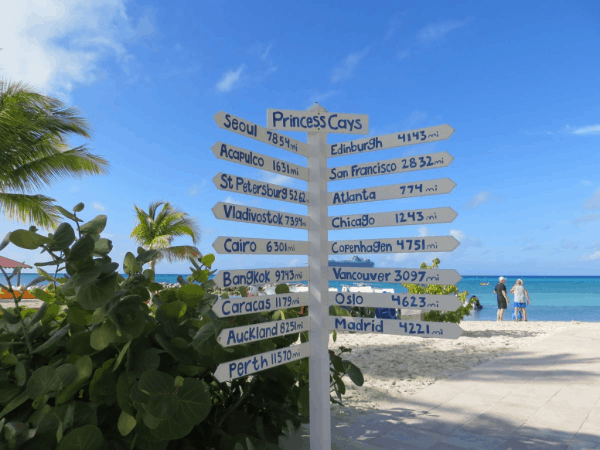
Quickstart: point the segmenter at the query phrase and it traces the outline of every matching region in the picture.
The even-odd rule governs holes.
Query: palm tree
[[[150,262],[150,269],[155,270],[156,263],[165,257],[169,262],[186,260],[199,255],[199,250],[193,246],[171,246],[173,239],[178,236],[190,236],[194,244],[200,239],[200,231],[198,222],[186,213],[173,206],[168,202],[162,201],[155,201],[150,204],[147,212],[134,205],[136,213],[137,223],[133,229],[130,236],[146,249],[158,250],[160,254],[158,258]]]
[[[35,192],[59,180],[69,177],[80,177],[91,174],[107,174],[108,161],[91,153],[84,145],[70,148],[66,139],[72,135],[88,138],[90,126],[75,107],[67,107],[59,100],[36,93],[23,83],[0,80],[0,212],[10,219],[33,224],[48,229],[54,227],[60,219],[53,199]]]

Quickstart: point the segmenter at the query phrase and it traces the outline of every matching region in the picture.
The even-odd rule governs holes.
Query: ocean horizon
[[[517,279],[521,278],[530,295],[531,303],[528,309],[528,319],[532,321],[567,321],[600,322],[600,276],[546,276],[504,275],[507,279],[506,285],[508,290],[512,287]],[[467,290],[470,296],[476,295],[483,306],[482,310],[474,312],[463,320],[489,321],[496,320],[496,313],[497,309],[496,296],[493,292],[494,287],[498,281],[498,276],[476,275],[463,275],[462,279],[457,285],[460,292]],[[177,283],[177,278],[180,274],[157,274],[156,281],[166,283]],[[407,291],[402,285],[391,283],[369,283],[374,286],[385,288],[393,288],[395,292],[402,293]],[[37,277],[37,273],[22,273],[21,278],[21,284],[26,285]],[[341,291],[341,284],[350,285],[354,283],[330,281],[330,287],[335,287]],[[504,320],[512,320],[512,307],[505,314]],[[509,293],[509,297],[512,306],[513,296]],[[184,279],[190,274],[181,274]]]

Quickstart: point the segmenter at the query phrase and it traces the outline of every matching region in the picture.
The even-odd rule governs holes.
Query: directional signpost
[[[457,217],[457,213],[450,207],[396,211],[379,213],[371,213],[351,215],[329,216],[329,229],[334,230],[343,229],[364,228],[396,226],[417,225],[440,223],[448,223],[453,221]]]
[[[426,311],[454,311],[461,306],[461,302],[455,295],[412,294],[368,293],[344,292],[329,292],[330,305],[334,305],[350,307],[367,307],[390,308],[409,308],[420,309]]]
[[[272,131],[246,120],[221,111],[214,115],[215,123],[221,128],[259,141],[282,149],[294,153],[304,156],[308,156],[308,145],[295,139],[287,137]]]
[[[390,269],[368,268],[336,267],[329,267],[328,272],[331,279],[335,281],[381,283],[397,283],[446,285],[457,284],[462,278],[454,269]]]
[[[276,200],[291,202],[305,205],[308,203],[307,192],[291,188],[254,180],[247,178],[223,173],[219,173],[212,180],[216,187],[221,190],[255,196]]]
[[[308,281],[309,277],[309,273],[308,268],[267,268],[269,269],[227,270],[220,270],[216,275],[214,279],[217,286],[224,288],[238,286],[259,285],[263,285],[275,283],[278,284],[292,282]]]
[[[228,317],[265,312],[269,312],[284,309],[304,306],[308,306],[308,293],[307,292],[296,293],[269,295],[252,297],[230,298],[222,298],[217,301],[212,309],[219,318]]]
[[[248,238],[238,237],[225,237],[219,236],[212,245],[215,251],[220,254],[283,254],[308,255],[308,243],[304,241],[269,239]]]
[[[342,156],[366,152],[417,144],[433,142],[447,139],[456,131],[448,125],[440,125],[436,126],[390,134],[335,144],[329,145],[329,157]]]
[[[363,188],[341,191],[329,192],[328,197],[329,205],[338,205],[386,200],[391,200],[404,198],[445,194],[451,192],[456,185],[453,181],[447,178],[418,182],[414,182],[383,186],[368,188]]]
[[[454,158],[446,152],[438,152],[419,156],[400,158],[389,160],[329,168],[328,180],[333,181],[351,179],[373,176],[395,174],[411,171],[448,167]]]
[[[304,167],[248,150],[218,142],[211,148],[216,157],[223,160],[229,161],[270,172],[306,181],[308,181],[308,169]]]
[[[257,208],[248,207],[240,205],[221,202],[218,202],[212,209],[214,215],[218,219],[248,223],[276,226],[300,229],[308,229],[308,218],[305,216]]]
[[[355,332],[404,335],[426,338],[435,338],[456,339],[462,335],[462,330],[457,324],[451,323],[428,322],[384,319],[377,319],[354,317],[331,316],[330,319],[331,328],[338,331],[345,332]]]
[[[411,253],[434,252],[446,252],[453,251],[460,243],[452,236],[428,236],[430,237],[407,238],[367,239],[356,240],[332,241],[329,244],[330,254],[371,254],[394,253]]]
[[[463,332],[457,324],[445,323],[329,316],[329,305],[353,307],[410,308],[425,311],[454,311],[462,304],[455,295],[328,292],[329,280],[351,282],[448,285],[458,283],[462,277],[454,270],[328,267],[328,254],[358,254],[412,253],[452,251],[459,243],[453,236],[405,237],[377,239],[339,240],[329,239],[328,230],[449,223],[456,219],[457,213],[450,207],[404,210],[348,215],[328,216],[328,206],[398,199],[451,193],[456,184],[448,178],[328,192],[327,182],[447,167],[454,159],[446,151],[345,166],[327,168],[327,158],[448,139],[455,132],[449,125],[442,125],[327,145],[328,133],[368,134],[369,118],[363,114],[332,113],[317,104],[305,111],[271,109],[267,110],[267,128],[224,112],[217,113],[214,118],[219,128],[307,157],[307,167],[220,142],[215,143],[212,150],[216,158],[309,182],[305,191],[221,172],[213,178],[214,186],[223,191],[300,204],[307,207],[307,216],[219,202],[212,209],[216,218],[236,222],[308,230],[308,241],[219,236],[212,245],[217,253],[243,255],[259,254],[308,255],[308,267],[231,270],[220,270],[214,279],[217,286],[226,287],[309,281],[309,292],[219,299],[212,308],[217,317],[226,318],[309,305],[309,317],[298,317],[222,329],[217,338],[218,344],[227,347],[308,331],[310,341],[220,364],[215,372],[216,380],[223,382],[250,375],[309,356],[310,449],[331,449],[329,383],[330,363],[328,349],[330,331],[391,334],[428,338],[457,339]],[[306,131],[308,144],[281,134],[279,131]]]

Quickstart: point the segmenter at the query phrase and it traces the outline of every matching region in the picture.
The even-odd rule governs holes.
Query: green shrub
[[[13,294],[15,307],[0,309],[0,431],[4,437],[0,449],[57,450],[163,450],[275,448],[283,429],[299,425],[308,418],[308,360],[304,359],[225,383],[218,382],[213,375],[217,364],[287,346],[299,339],[298,334],[226,348],[217,343],[216,337],[223,328],[298,316],[293,309],[220,319],[212,311],[216,298],[210,270],[215,258],[210,254],[191,260],[192,275],[186,280],[179,276],[180,289],[166,289],[154,280],[154,271],[142,269],[144,265],[156,257],[155,251],[138,248],[137,255],[126,253],[122,267],[125,277],[118,273],[119,264],[110,259],[111,241],[100,237],[108,219],[103,214],[84,224],[77,215],[84,207],[80,203],[70,212],[61,208],[62,215],[75,222],[77,232],[69,223],[63,223],[48,237],[40,235],[34,227],[9,233],[0,245],[0,251],[10,243],[22,248],[43,251],[51,261],[36,264],[39,276],[31,285],[49,280],[47,289],[32,289],[33,294],[44,303],[38,311],[20,307],[20,298]],[[337,392],[339,401],[345,389],[341,377],[347,374],[352,381],[361,383],[360,369],[332,354],[332,392]],[[7,276],[8,286],[0,286],[12,293],[11,276]],[[301,340],[306,341],[309,334],[303,333]]]
[[[409,293],[414,294],[435,294],[439,295],[448,294],[455,294],[461,302],[461,306],[455,311],[448,312],[432,311],[425,313],[424,318],[425,321],[440,322],[447,322],[458,323],[473,310],[474,298],[467,303],[466,302],[468,291],[459,292],[456,285],[447,285],[449,286],[437,285],[403,284],[404,287],[407,288]],[[439,268],[440,260],[435,258],[430,266],[423,262],[420,267],[422,269],[434,269]]]

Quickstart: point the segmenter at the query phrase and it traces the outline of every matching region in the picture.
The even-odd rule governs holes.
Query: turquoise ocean
[[[528,319],[532,321],[567,321],[600,322],[600,276],[507,276],[507,289],[513,286],[517,278],[521,278],[530,295],[531,303],[528,309]],[[468,291],[469,297],[473,295],[477,296],[483,306],[482,310],[473,312],[471,316],[465,317],[465,320],[475,320],[479,321],[496,320],[497,302],[493,290],[498,281],[498,277],[482,276],[464,276],[458,284],[459,291]],[[156,277],[158,282],[177,283],[177,274],[160,274]],[[392,288],[399,293],[407,291],[401,285],[386,283],[372,283],[376,287]],[[37,274],[22,274],[21,284],[25,285],[35,278]],[[330,287],[336,287],[340,290],[341,285],[350,283],[330,282]],[[505,315],[505,320],[511,320],[512,308]],[[509,296],[512,305],[512,295]],[[481,285],[488,282],[490,285]]]

